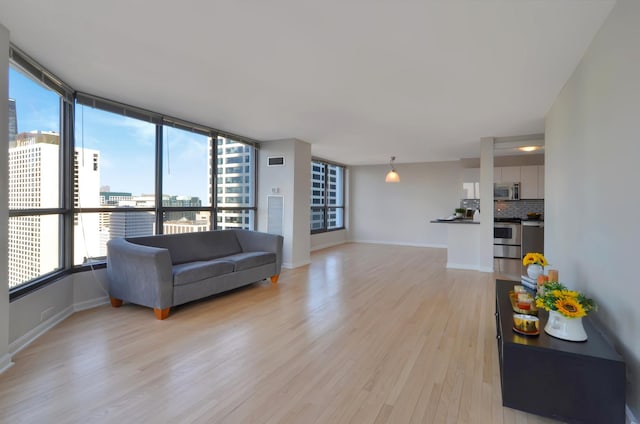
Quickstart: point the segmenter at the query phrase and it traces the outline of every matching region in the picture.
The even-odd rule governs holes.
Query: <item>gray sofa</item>
[[[275,284],[281,271],[283,236],[244,230],[224,230],[203,232],[114,239],[107,243],[107,273],[109,284],[109,294],[112,306],[119,307],[124,301],[153,308],[157,319],[166,319],[171,307],[232,289],[268,278]]]

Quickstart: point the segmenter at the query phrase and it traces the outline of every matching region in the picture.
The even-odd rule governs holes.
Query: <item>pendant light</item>
[[[396,171],[393,164],[395,160],[395,156],[392,156],[390,162],[391,170],[387,173],[385,178],[385,182],[390,183],[396,183],[400,182],[400,178],[398,173]]]

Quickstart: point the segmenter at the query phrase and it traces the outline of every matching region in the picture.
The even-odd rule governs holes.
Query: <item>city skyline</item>
[[[101,185],[109,185],[113,191],[125,191],[141,195],[154,193],[155,185],[152,171],[155,166],[155,125],[150,123],[77,104],[76,108],[75,147],[99,150],[101,154]],[[164,191],[171,194],[197,197],[206,202],[208,198],[208,137],[164,126],[163,173]],[[60,133],[59,121],[60,111],[58,94],[51,91],[10,66],[9,75],[9,98],[15,100],[18,133],[37,131],[43,132],[48,131]]]
[[[9,209],[16,211],[9,221],[9,287],[13,288],[64,267],[60,241],[67,230],[73,235],[72,266],[105,260],[108,241],[116,237],[148,236],[161,232],[173,234],[213,229],[210,207],[214,195],[221,206],[243,206],[249,209],[218,210],[215,224],[217,229],[236,228],[254,229],[254,199],[255,163],[254,148],[233,140],[220,137],[214,138],[163,125],[162,193],[156,194],[156,135],[158,125],[82,105],[75,107],[75,142],[72,161],[68,169],[60,144],[61,99],[59,95],[10,67],[8,148],[9,152]],[[33,214],[29,209],[61,209],[63,196],[71,195],[73,202],[73,227],[68,230],[61,227],[63,212]],[[61,186],[61,172],[71,172],[74,190],[69,194]],[[159,218],[154,207],[160,206],[180,208],[197,208],[202,210],[164,211]],[[77,208],[118,208],[111,211],[76,213]],[[215,154],[218,159],[216,164],[211,161]],[[142,212],[135,208],[149,208]]]

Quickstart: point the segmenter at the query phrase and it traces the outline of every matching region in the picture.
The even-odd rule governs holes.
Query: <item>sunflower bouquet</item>
[[[539,253],[527,253],[523,259],[522,262],[524,266],[527,266],[533,264],[537,264],[543,266],[541,267],[545,267],[549,264],[543,254]]]
[[[589,312],[597,310],[597,305],[592,299],[585,297],[582,293],[568,289],[562,284],[555,282],[543,284],[542,294],[536,295],[536,307],[545,309],[547,311],[553,310],[558,312],[564,316],[570,318],[578,318],[586,316]]]

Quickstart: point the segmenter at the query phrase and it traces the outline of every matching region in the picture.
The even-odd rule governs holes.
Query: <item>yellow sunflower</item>
[[[554,302],[558,312],[568,317],[573,318],[583,317],[587,315],[587,314],[582,305],[575,298],[571,297],[562,297],[558,299]]]
[[[569,290],[562,290],[562,295],[568,297],[576,298],[580,295],[579,294],[577,291]]]
[[[541,266],[545,267],[549,264],[548,263],[546,259],[542,254],[538,254],[538,262]]]
[[[527,266],[528,265],[536,263],[536,259],[535,254],[531,253],[527,253],[523,259],[523,265]]]
[[[543,254],[531,252],[526,254],[522,261],[523,265],[527,266],[531,264],[538,264],[544,267],[545,267],[549,264]]]

